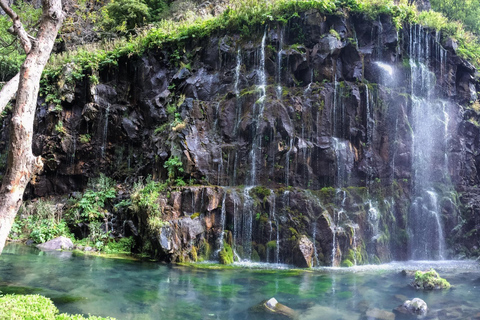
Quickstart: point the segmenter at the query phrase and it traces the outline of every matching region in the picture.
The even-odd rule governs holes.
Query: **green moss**
[[[225,265],[231,264],[234,262],[233,255],[233,251],[231,247],[224,240],[223,245],[223,249],[220,251],[219,256],[221,265],[222,264],[227,264]]]
[[[267,243],[266,245],[267,249],[275,249],[277,246],[276,240],[273,240],[268,242]]]
[[[413,283],[413,286],[418,289],[430,290],[435,289],[447,289],[451,287],[450,283],[445,279],[440,277],[438,273],[432,268],[428,271],[422,272],[424,271],[415,271],[415,279]]]
[[[194,219],[200,216],[200,212],[194,212],[196,213],[192,214],[190,218],[193,219]]]
[[[211,247],[209,243],[204,238],[203,242],[201,242],[198,252],[197,251],[198,261],[210,260],[209,259],[211,255]]]
[[[73,319],[77,320],[82,319],[86,319],[81,315],[58,314],[58,310],[50,299],[39,295],[6,295],[1,297],[0,298],[0,308],[1,312],[0,316],[0,320],[25,319],[52,320],[63,319],[61,320]],[[114,319],[112,318],[89,317],[89,319],[101,320],[102,319]]]
[[[348,259],[344,259],[341,264],[342,267],[351,267],[355,265],[351,262],[352,261]]]
[[[255,262],[259,262],[260,261],[260,257],[258,252],[256,251],[258,250],[253,249],[251,257],[251,260]]]
[[[264,200],[271,194],[271,190],[262,186],[259,186],[255,187],[250,190],[250,194],[253,195],[262,200]]]

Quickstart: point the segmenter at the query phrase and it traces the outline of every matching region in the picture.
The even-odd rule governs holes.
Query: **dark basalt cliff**
[[[301,266],[342,265],[412,258],[439,258],[479,255],[480,238],[475,231],[480,227],[479,164],[480,137],[479,114],[466,106],[477,99],[474,67],[456,55],[450,39],[416,25],[405,25],[398,32],[388,15],[373,21],[363,16],[326,16],[314,11],[309,11],[289,20],[287,25],[266,24],[248,35],[217,33],[206,39],[192,40],[151,51],[139,58],[122,58],[117,66],[100,70],[100,84],[90,84],[87,78],[72,88],[64,88],[63,112],[40,104],[37,113],[34,152],[43,155],[46,163],[44,173],[36,178],[27,196],[65,195],[84,189],[88,179],[102,172],[127,185],[140,176],[166,181],[168,173],[165,162],[173,157],[180,159],[184,170],[174,177],[187,182],[187,186],[171,187],[158,198],[165,224],[152,226],[146,213],[133,214],[128,207],[112,212],[109,223],[117,235],[135,235],[144,249],[167,261],[196,260],[199,254],[208,259],[217,259],[228,244],[240,259],[290,263]],[[8,117],[3,123],[1,148],[6,149]],[[129,197],[126,189],[119,198]]]

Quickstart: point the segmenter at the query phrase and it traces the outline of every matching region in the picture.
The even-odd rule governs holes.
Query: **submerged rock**
[[[426,316],[428,311],[428,308],[426,302],[419,298],[415,298],[411,300],[406,300],[403,304],[394,309],[394,313],[400,317],[401,318],[409,317],[414,316],[417,318],[422,318]]]
[[[280,319],[298,319],[297,313],[292,309],[280,303],[273,297],[266,301],[265,301],[258,305],[253,307],[251,310],[254,313],[265,313],[271,315],[276,315]]]
[[[69,250],[73,248],[74,247],[73,243],[70,239],[66,237],[61,236],[46,242],[42,244],[37,245],[37,248],[47,251],[50,250]]]
[[[395,318],[395,314],[389,311],[376,308],[367,309],[364,319],[373,320],[394,320]]]

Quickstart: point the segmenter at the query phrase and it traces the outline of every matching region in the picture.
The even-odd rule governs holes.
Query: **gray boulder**
[[[415,298],[411,300],[406,300],[403,304],[394,309],[394,313],[399,316],[402,317],[409,316],[414,318],[421,319],[427,315],[428,309],[427,305],[425,301],[419,298]]]
[[[61,236],[46,242],[42,244],[37,245],[37,248],[44,251],[55,250],[70,250],[74,247],[73,243],[70,239],[66,237]]]

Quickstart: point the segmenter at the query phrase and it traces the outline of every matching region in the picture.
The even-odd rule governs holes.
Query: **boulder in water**
[[[409,317],[411,318],[413,316],[420,319],[426,316],[428,309],[426,302],[419,298],[415,298],[411,300],[406,300],[403,304],[394,309],[394,313],[400,317],[401,318]]]
[[[38,248],[45,251],[52,250],[70,250],[74,247],[73,243],[70,239],[66,237],[61,236],[56,238],[55,238],[42,244],[37,245],[37,249]]]
[[[373,320],[394,320],[395,318],[395,314],[389,311],[376,308],[367,309],[364,319]]]
[[[254,306],[251,310],[255,313],[266,313],[272,315],[272,314],[278,316],[279,319],[298,319],[297,313],[292,309],[280,303],[273,297],[272,298],[263,302],[258,305]]]
[[[437,272],[433,268],[428,271],[415,271],[415,278],[411,285],[417,289],[429,290],[440,289],[447,289],[451,286],[449,282],[443,278],[441,278]]]

